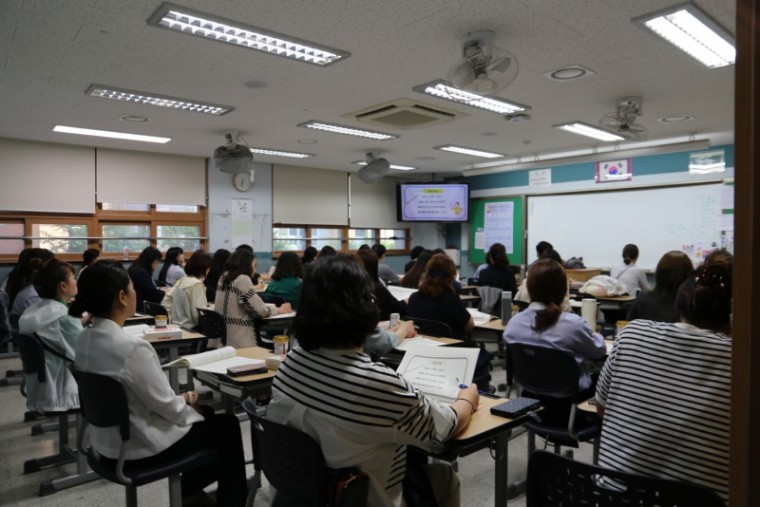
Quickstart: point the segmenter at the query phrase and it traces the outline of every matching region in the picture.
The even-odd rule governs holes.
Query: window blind
[[[351,227],[360,228],[402,228],[406,226],[396,220],[396,183],[400,180],[384,177],[372,184],[366,184],[354,174],[351,174]]]

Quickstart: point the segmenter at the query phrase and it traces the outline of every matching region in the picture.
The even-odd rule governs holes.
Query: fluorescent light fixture
[[[131,102],[187,111],[203,113],[214,115],[222,115],[234,110],[234,107],[208,103],[204,103],[176,97],[167,96],[145,92],[118,88],[102,85],[92,84],[85,92],[86,95],[126,102]]]
[[[458,89],[447,84],[442,80],[438,80],[413,87],[413,90],[420,93],[426,94],[489,111],[501,114],[509,114],[530,109],[529,107],[519,104],[492,97],[486,97]]]
[[[564,124],[554,125],[554,127],[563,130],[580,135],[607,142],[614,141],[622,141],[626,138],[592,126],[581,122],[572,122]]]
[[[250,150],[252,153],[271,156],[281,157],[296,158],[300,159],[314,157],[314,154],[306,153],[295,152],[257,147],[251,147]]]
[[[446,145],[435,147],[435,149],[450,152],[468,155],[485,158],[501,158],[505,156],[504,154],[483,151],[470,148],[453,145]]]
[[[394,164],[390,164],[390,169],[394,170],[405,171],[411,171],[416,170],[419,168],[414,166],[409,166]],[[361,166],[365,166],[367,165],[367,161],[357,161],[353,163]]]
[[[171,141],[171,138],[142,135],[118,132],[92,129],[91,129],[60,125],[56,125],[52,130],[56,132],[73,134],[100,137],[128,140],[135,141],[157,143],[163,144]]]
[[[233,45],[319,66],[326,66],[349,57],[350,53],[296,38],[272,31],[165,2],[158,9],[148,20],[148,24],[179,32]]]
[[[355,128],[331,123],[321,122],[315,120],[311,120],[297,125],[296,126],[317,130],[346,135],[369,138],[376,140],[386,140],[398,138],[398,135],[389,134],[381,132]]]
[[[633,23],[658,35],[710,68],[716,68],[734,64],[736,59],[735,41],[733,36],[692,3],[688,2],[643,16],[632,19]]]

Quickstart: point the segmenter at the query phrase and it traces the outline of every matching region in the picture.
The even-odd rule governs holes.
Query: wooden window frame
[[[374,231],[374,235],[373,240],[368,244],[373,244],[379,242],[381,229],[393,229],[405,231],[406,249],[387,250],[386,255],[408,255],[410,250],[409,246],[411,241],[410,228],[376,227],[352,227],[341,225],[314,225],[302,224],[280,223],[273,223],[271,229],[282,228],[298,228],[305,229],[305,238],[295,238],[306,241],[306,247],[311,246],[312,242],[312,229],[341,229],[341,248],[339,251],[345,253],[350,253],[354,251],[348,249],[349,239],[352,241],[362,238],[349,238],[349,230],[354,229],[370,229]],[[273,234],[272,243],[272,258],[277,259],[282,252],[274,249],[274,243],[276,240]],[[293,250],[300,255],[303,255],[303,250]]]

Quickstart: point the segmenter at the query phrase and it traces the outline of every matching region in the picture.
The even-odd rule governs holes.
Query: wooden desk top
[[[171,345],[176,344],[182,342],[192,342],[207,338],[202,334],[184,329],[181,329],[182,333],[182,337],[178,339],[150,339],[146,338],[146,340],[154,346],[161,345]]]
[[[476,323],[475,327],[476,329],[496,331],[503,332],[505,329],[506,325],[502,323],[500,319],[496,318],[489,321],[485,323],[479,324]]]
[[[504,402],[509,401],[505,398],[493,398],[482,396],[480,398],[478,409],[474,412],[468,425],[461,433],[452,438],[452,440],[463,441],[471,438],[478,437],[485,433],[507,425],[515,425],[521,423],[525,416],[521,416],[515,419],[511,419],[493,415],[490,412],[490,408]]]

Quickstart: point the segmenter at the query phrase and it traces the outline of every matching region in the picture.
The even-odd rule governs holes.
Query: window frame
[[[274,237],[274,229],[283,228],[296,228],[305,230],[305,237],[301,238],[291,238],[300,241],[306,241],[306,247],[311,246],[313,239],[320,240],[324,238],[312,238],[312,229],[339,229],[341,232],[341,247],[338,251],[344,253],[351,253],[355,251],[348,248],[349,241],[355,241],[364,239],[362,238],[349,238],[349,230],[370,230],[374,231],[373,240],[367,242],[370,246],[378,242],[380,237],[380,233],[381,229],[401,230],[405,231],[405,239],[406,249],[401,249],[387,250],[385,255],[408,255],[410,250],[411,237],[409,228],[373,227],[354,227],[338,225],[329,225],[325,224],[315,225],[284,223],[272,223],[272,258],[277,259],[284,251],[274,249],[274,244],[276,240]],[[302,256],[304,250],[291,250]]]

